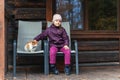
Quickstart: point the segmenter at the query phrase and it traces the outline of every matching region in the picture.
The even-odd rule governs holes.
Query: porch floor
[[[80,74],[78,75],[75,74],[75,70],[73,70],[71,75],[67,76],[63,73],[65,72],[60,72],[60,74],[58,75],[50,74],[47,76],[42,73],[44,72],[38,71],[41,69],[34,70],[28,69],[22,70],[18,70],[17,73],[17,79],[15,80],[120,80],[120,66],[99,66],[97,67],[80,67]],[[5,76],[5,80],[13,80],[12,77],[12,71],[8,71],[10,72],[7,72]]]

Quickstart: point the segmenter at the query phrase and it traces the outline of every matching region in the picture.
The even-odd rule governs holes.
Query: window
[[[56,0],[56,12],[61,14],[63,18],[63,21],[69,21],[72,29],[83,29],[83,12],[82,8],[83,10],[83,5],[82,4],[83,0]]]
[[[90,31],[99,30],[110,30],[110,31],[112,30],[117,31],[118,29],[118,2],[119,4],[118,0],[56,0],[56,13],[60,13],[62,16],[63,17],[63,21],[69,21],[71,26],[71,29],[76,30],[92,30]]]
[[[88,0],[88,7],[87,5],[88,9],[88,22],[89,30],[117,30],[117,0]]]

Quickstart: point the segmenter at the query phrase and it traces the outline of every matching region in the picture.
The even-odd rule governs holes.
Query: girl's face
[[[60,20],[56,20],[52,23],[57,27],[59,27],[60,26],[62,21]]]

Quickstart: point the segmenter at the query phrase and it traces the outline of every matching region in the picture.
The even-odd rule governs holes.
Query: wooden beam
[[[4,58],[5,56],[5,31],[4,18],[4,13],[5,15],[4,8],[4,3],[5,1],[4,0],[0,0],[0,16],[1,14],[0,21],[0,80],[4,80],[5,68],[4,64],[5,64]]]
[[[99,32],[97,31],[92,32],[94,31],[85,31],[73,30],[72,32],[71,30],[71,35],[74,40],[74,38],[77,39],[87,38],[85,39],[94,38],[114,38],[119,39],[120,37],[120,33],[119,32],[115,32],[111,31],[112,32],[106,31]]]

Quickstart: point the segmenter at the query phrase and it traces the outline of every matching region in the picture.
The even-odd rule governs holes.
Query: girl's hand
[[[66,44],[64,47],[65,49],[69,49],[69,48]]]

